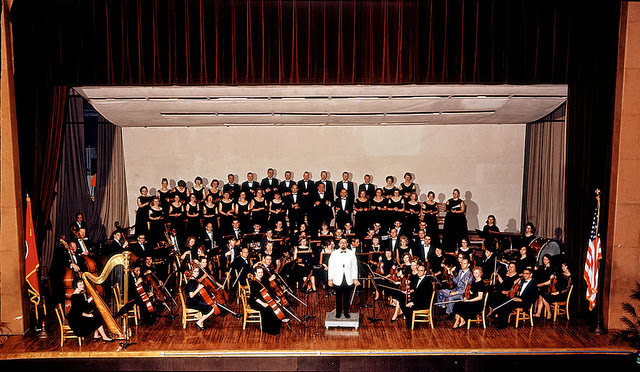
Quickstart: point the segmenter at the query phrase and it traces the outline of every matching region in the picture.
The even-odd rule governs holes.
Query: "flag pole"
[[[608,331],[603,325],[603,315],[602,300],[602,296],[597,296],[596,299],[597,304],[596,319],[596,323],[592,331],[594,333],[598,335],[603,335],[608,333]],[[600,209],[601,190],[597,188],[595,191],[597,203],[597,217],[596,232],[596,236],[599,236]],[[604,279],[604,275],[600,275],[601,273],[601,267],[604,266],[599,263],[598,266],[598,291],[605,287],[603,281]],[[604,261],[605,250],[602,249],[602,257],[601,261]]]

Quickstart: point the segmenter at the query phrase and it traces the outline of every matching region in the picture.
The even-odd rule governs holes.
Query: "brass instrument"
[[[87,292],[93,297],[96,307],[102,316],[105,324],[111,333],[118,339],[127,339],[126,324],[126,317],[124,318],[123,329],[119,326],[105,303],[96,290],[93,284],[101,284],[105,282],[115,267],[120,265],[124,266],[123,272],[126,273],[129,267],[129,251],[122,254],[117,254],[110,258],[105,265],[101,274],[97,277],[89,272],[84,272],[82,276]],[[128,275],[123,275],[125,280],[124,287],[124,292],[125,304],[128,299]]]

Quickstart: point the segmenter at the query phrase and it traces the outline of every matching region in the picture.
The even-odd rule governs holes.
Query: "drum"
[[[530,247],[536,250],[537,264],[542,265],[543,257],[547,254],[552,257],[561,254],[560,247],[556,241],[548,239],[542,238],[536,238],[530,243]]]

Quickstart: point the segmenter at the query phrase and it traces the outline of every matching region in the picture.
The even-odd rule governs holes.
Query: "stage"
[[[372,325],[367,319],[373,315],[372,308],[360,308],[367,296],[358,295],[351,312],[360,312],[360,327],[356,329],[325,329],[325,312],[334,306],[334,297],[325,297],[323,290],[310,294],[308,314],[318,317],[302,323],[292,319],[289,323],[291,330],[284,324],[279,338],[261,332],[257,324],[249,324],[243,332],[241,321],[230,315],[210,319],[205,322],[206,329],[202,332],[191,323],[183,330],[179,319],[159,318],[154,326],[134,326],[133,345],[119,351],[119,344],[88,340],[80,348],[75,340],[67,340],[61,349],[57,321],[50,316],[47,339],[13,336],[6,338],[0,350],[4,370],[26,367],[43,370],[275,370],[410,370],[419,365],[428,370],[476,370],[497,369],[520,370],[539,369],[544,360],[544,370],[583,366],[592,370],[603,368],[629,369],[635,365],[635,351],[629,346],[614,343],[613,334],[599,335],[592,334],[583,320],[560,321],[534,320],[534,328],[527,323],[516,329],[512,326],[500,331],[489,325],[486,330],[474,323],[470,329],[451,330],[453,321],[437,319],[433,330],[425,323],[419,323],[414,330],[406,330],[403,320],[388,322],[394,310],[382,301],[377,301],[376,316],[384,319]],[[301,319],[306,313],[306,308],[299,304],[292,307]],[[238,310],[238,304],[232,303],[233,310]]]

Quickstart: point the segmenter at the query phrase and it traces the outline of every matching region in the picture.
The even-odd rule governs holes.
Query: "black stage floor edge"
[[[636,362],[636,354],[624,352],[589,354],[578,353],[572,354],[555,354],[527,352],[521,355],[511,352],[507,355],[444,355],[350,356],[346,355],[332,356],[243,357],[189,357],[131,358],[125,356],[121,358],[61,359],[38,359],[4,360],[0,362],[0,367],[2,371],[144,371],[242,371],[246,370],[255,371],[265,370],[278,371],[381,371],[399,372],[404,371],[499,371],[526,372],[530,371],[545,372],[553,371],[578,372],[605,371],[609,372],[628,371],[640,371],[640,366]]]

